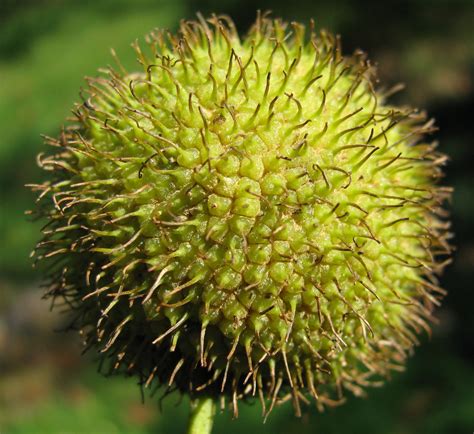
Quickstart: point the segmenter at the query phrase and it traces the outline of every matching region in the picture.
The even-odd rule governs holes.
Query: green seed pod
[[[220,17],[182,22],[177,36],[160,30],[148,35],[146,51],[135,45],[140,71],[128,72],[121,65],[88,82],[87,97],[74,109],[74,118],[58,139],[46,138],[57,152],[39,158],[41,167],[52,173],[49,181],[33,187],[40,192],[38,214],[48,221],[35,255],[48,260],[50,273],[48,297],[63,299],[74,313],[74,326],[81,330],[86,346],[99,351],[104,372],[138,376],[143,386],[164,385],[196,397],[203,395],[230,401],[236,414],[238,399],[260,397],[266,416],[277,402],[291,396],[298,414],[300,400],[312,396],[319,407],[342,402],[344,388],[360,396],[367,385],[401,367],[423,329],[429,330],[432,310],[443,294],[435,276],[447,262],[438,256],[449,254],[447,223],[441,206],[451,190],[435,185],[446,158],[422,137],[433,130],[433,123],[411,108],[393,106],[386,102],[387,92],[375,89],[374,70],[361,52],[343,58],[338,37],[293,23],[289,25],[260,16],[244,39],[239,37],[230,18]]]

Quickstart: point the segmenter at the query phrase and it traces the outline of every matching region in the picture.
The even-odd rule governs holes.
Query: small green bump
[[[236,272],[229,266],[224,266],[217,271],[215,277],[217,284],[220,288],[229,290],[238,287],[240,283],[242,278],[240,273]]]
[[[221,217],[227,214],[231,208],[232,204],[232,200],[228,198],[216,195],[217,194],[211,194],[208,198],[208,210],[211,215]]]
[[[239,215],[234,215],[229,221],[229,226],[234,234],[242,236],[246,236],[251,230],[254,224],[254,220],[255,219]]]
[[[283,159],[278,155],[276,155],[272,153],[269,153],[263,156],[263,162],[265,169],[266,172],[270,172],[279,173],[284,165],[284,159]]]
[[[278,227],[281,225],[282,215],[281,210],[277,207],[267,207],[266,211],[263,215],[259,217],[259,223],[263,224],[273,229]]]
[[[180,166],[190,169],[197,167],[201,162],[201,155],[199,150],[195,148],[191,148],[189,149],[182,149],[177,157],[177,161]]]
[[[203,281],[207,277],[209,277],[210,272],[209,268],[206,263],[203,259],[199,259],[199,260],[194,261],[189,271],[188,272],[188,276],[191,280],[192,279],[198,276],[202,278]]]
[[[226,220],[219,217],[214,216],[210,217],[207,225],[207,229],[206,238],[214,241],[218,243],[221,243],[227,234],[229,230],[229,226]]]
[[[271,258],[272,252],[272,244],[253,244],[249,246],[247,255],[250,261],[256,264],[265,264],[269,262]]]
[[[288,280],[291,276],[292,271],[293,267],[291,263],[285,262],[276,262],[270,265],[270,276],[275,282],[282,283]]]
[[[258,199],[261,194],[260,184],[250,178],[244,177],[245,178],[240,178],[236,184],[235,193],[236,197],[249,197],[254,199]]]
[[[241,304],[245,306],[248,311],[251,308],[252,304],[255,299],[255,291],[252,291],[252,287],[248,289],[243,291],[238,295],[238,300]]]
[[[273,279],[269,276],[267,276],[265,280],[262,282],[261,287],[261,294],[265,294],[265,297],[278,296],[282,289],[282,288],[281,284],[277,283],[277,285]]]
[[[149,238],[145,241],[144,246],[144,250],[148,256],[152,257],[158,255],[163,254],[167,252],[167,247],[163,244],[159,238]]]
[[[211,305],[214,301],[218,300],[221,294],[220,293],[221,291],[216,288],[214,284],[210,284],[205,286],[202,291],[202,298],[203,302],[207,305]]]
[[[291,247],[289,242],[285,240],[275,240],[273,244],[273,249],[276,254],[277,258],[279,256],[283,256],[287,258],[291,258],[292,252]],[[292,238],[287,238],[290,239]]]
[[[248,217],[256,217],[260,212],[260,202],[258,199],[245,197],[239,197],[233,202],[232,212],[238,215]]]
[[[182,168],[184,169],[178,170],[174,170],[170,173],[169,177],[165,174],[162,178],[162,183],[164,188],[167,188],[169,193],[173,191],[171,186],[180,187],[189,186],[189,181],[191,177],[194,172],[193,170]]]
[[[270,297],[259,295],[258,295],[255,300],[253,304],[253,309],[254,309],[262,316],[268,313],[270,310],[275,308],[275,301],[274,297],[270,296]]]
[[[245,157],[242,160],[240,168],[240,175],[244,177],[250,178],[254,180],[258,180],[262,178],[265,168],[262,160],[259,156],[255,155],[250,158]]]
[[[240,167],[240,160],[238,156],[232,155],[228,155],[218,160],[216,167],[217,169],[222,175],[230,177],[238,174]]]
[[[293,253],[300,254],[306,251],[310,248],[306,242],[306,239],[304,235],[299,233],[294,233],[294,238],[288,238],[290,241],[290,246]]]
[[[227,197],[231,199],[234,195],[236,184],[236,179],[227,176],[217,175],[217,182],[214,188],[214,192],[219,195]]]
[[[212,269],[215,269],[219,267],[222,263],[222,258],[225,252],[225,248],[221,245],[216,243],[209,248],[208,248],[206,252],[204,253],[206,258],[207,262]]]
[[[258,337],[259,333],[267,326],[269,322],[268,317],[265,316],[260,314],[260,311],[254,311],[249,315],[249,319],[248,321]]]
[[[249,235],[249,242],[257,244],[265,243],[269,241],[267,239],[271,237],[273,232],[271,227],[261,223],[262,222],[258,221],[257,222]]]
[[[224,258],[225,262],[229,264],[236,272],[241,272],[246,264],[246,256],[243,250],[237,249],[230,249],[228,250],[227,250]]]
[[[228,319],[224,317],[219,323],[219,330],[227,336],[231,337],[230,343],[232,343],[235,338],[239,336],[242,331],[243,327],[242,321],[239,321],[238,318],[234,318]]]
[[[223,318],[218,323],[220,331],[225,335],[228,336],[233,336],[238,335],[240,330],[242,326],[241,323],[234,318],[231,319]]]
[[[251,264],[246,267],[244,272],[243,275],[245,282],[250,285],[256,284],[261,282],[265,277],[267,272],[267,268],[263,265]]]
[[[202,201],[206,196],[206,194],[203,188],[199,185],[194,185],[191,189],[187,191],[188,198],[189,202],[191,205],[195,205]]]
[[[312,183],[308,183],[298,188],[296,192],[298,201],[300,204],[313,203],[315,199],[315,189]]]
[[[209,189],[213,189],[217,183],[217,180],[214,173],[210,172],[208,167],[206,164],[193,171],[191,177],[195,183],[202,187],[204,190],[209,191]],[[188,180],[189,182],[189,174],[186,174]]]
[[[242,146],[245,153],[252,156],[259,155],[267,150],[267,146],[258,135],[248,135],[244,141]]]
[[[300,168],[296,168],[288,169],[285,173],[285,177],[287,181],[287,187],[293,190],[297,190],[303,186],[308,181],[308,177],[305,169]]]
[[[188,149],[194,148],[197,145],[195,144],[200,142],[200,139],[198,131],[188,128],[184,128],[186,129],[180,129],[178,132],[177,140],[183,148]]]
[[[224,317],[225,317],[232,320],[233,319],[237,319],[241,320],[246,318],[248,314],[247,309],[238,301],[236,300],[229,303],[228,302],[223,310]]]
[[[288,284],[286,288],[286,290],[292,293],[303,293],[304,295],[305,290],[304,288],[305,284],[305,280],[303,276],[293,273],[289,279],[288,280]]]
[[[269,195],[281,195],[285,192],[286,186],[286,180],[284,176],[280,174],[274,173],[268,173],[263,179],[261,183],[262,193]]]
[[[295,237],[301,233],[301,228],[292,220],[287,220],[279,226],[277,231],[274,234],[274,238],[281,241],[289,241],[295,239]]]

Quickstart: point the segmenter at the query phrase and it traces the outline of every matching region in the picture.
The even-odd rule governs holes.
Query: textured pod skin
[[[86,346],[96,348],[103,357],[105,371],[138,375],[143,385],[165,385],[193,395],[208,394],[231,401],[236,414],[238,398],[259,396],[266,415],[277,402],[291,395],[298,414],[300,400],[311,395],[320,407],[343,401],[343,388],[362,395],[362,389],[402,365],[422,329],[428,330],[432,310],[443,294],[434,276],[446,265],[437,256],[449,253],[442,203],[449,195],[449,189],[434,186],[446,158],[422,137],[434,129],[416,109],[392,107],[374,86],[374,71],[362,53],[343,58],[337,37],[305,27],[259,16],[246,38],[240,39],[229,18],[214,16],[207,21],[182,22],[178,35],[157,31],[148,36],[148,52],[135,45],[141,72],[107,69],[103,77],[88,80],[88,94],[74,112],[74,119],[58,139],[46,138],[57,152],[40,158],[40,165],[52,175],[49,182],[32,187],[41,192],[37,213],[48,221],[36,250],[37,258],[50,260],[51,279],[47,296],[63,298],[75,315],[74,325],[82,331]]]

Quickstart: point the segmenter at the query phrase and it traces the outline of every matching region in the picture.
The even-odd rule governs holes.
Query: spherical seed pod
[[[389,93],[375,88],[374,69],[361,51],[344,58],[338,37],[296,23],[288,24],[259,15],[246,37],[240,38],[228,17],[182,21],[177,35],[157,30],[147,37],[147,49],[134,45],[138,59],[137,72],[110,68],[99,78],[88,79],[87,96],[74,109],[74,119],[57,139],[45,139],[56,151],[39,157],[40,166],[51,173],[48,181],[32,187],[39,192],[37,214],[47,221],[35,255],[50,264],[48,297],[66,300],[88,348],[94,348],[102,358],[102,371],[137,376],[145,387],[164,386],[196,397],[205,396],[230,402],[236,415],[238,399],[259,397],[266,416],[276,404],[290,395],[298,415],[301,401],[311,396],[319,407],[342,403],[344,389],[361,396],[364,388],[402,366],[422,330],[428,330],[433,308],[444,294],[435,277],[447,262],[449,226],[442,205],[451,190],[436,185],[445,159],[424,136],[433,131],[433,122],[415,109],[393,106],[385,100]]]

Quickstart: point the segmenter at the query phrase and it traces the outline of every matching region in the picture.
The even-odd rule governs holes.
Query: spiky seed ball
[[[277,401],[291,393],[297,413],[299,400],[310,394],[320,405],[341,402],[343,388],[360,395],[373,377],[384,376],[401,366],[422,329],[429,329],[432,309],[442,294],[434,275],[444,266],[435,258],[450,251],[441,205],[450,190],[434,186],[445,158],[421,137],[434,128],[416,109],[391,107],[382,91],[374,89],[374,71],[361,52],[343,58],[338,39],[325,32],[305,34],[304,26],[258,17],[246,38],[240,39],[230,18],[213,16],[209,21],[182,22],[177,36],[158,30],[147,37],[147,52],[135,45],[140,67],[138,72],[107,68],[102,77],[88,80],[87,98],[75,108],[73,120],[58,139],[46,139],[58,152],[40,158],[41,167],[51,172],[51,180],[35,188],[41,191],[39,212],[47,221],[43,240],[37,245],[37,255],[50,260],[51,280],[48,296],[62,298],[75,313],[74,325],[81,329],[87,347],[96,348],[106,362],[104,369],[138,375],[143,384],[165,385],[193,395],[206,394],[231,400],[235,408],[238,398],[259,396],[267,413]]]

